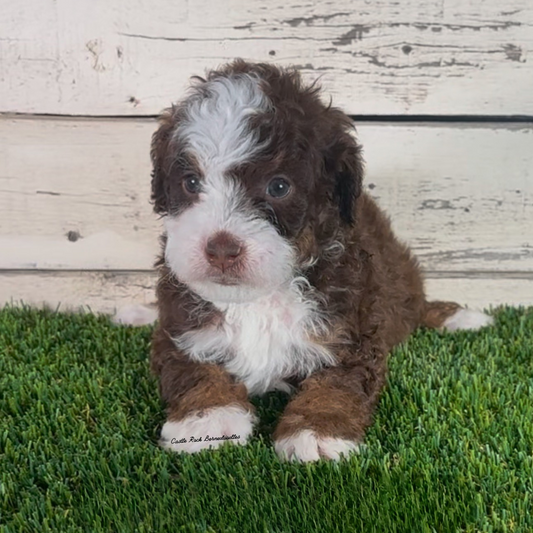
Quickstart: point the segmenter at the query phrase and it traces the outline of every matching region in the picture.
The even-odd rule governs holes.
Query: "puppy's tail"
[[[141,305],[137,304],[121,307],[116,312],[112,317],[112,321],[116,324],[134,326],[140,326],[152,324],[157,320],[158,316],[157,306],[156,303],[151,303],[147,305]]]
[[[449,331],[464,330],[475,330],[494,324],[493,317],[480,311],[465,308],[454,302],[433,301],[431,302],[426,302],[425,307],[424,314],[421,325],[428,328],[441,329],[445,329]]]

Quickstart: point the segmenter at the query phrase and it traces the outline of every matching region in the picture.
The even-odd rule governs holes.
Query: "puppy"
[[[320,101],[318,86],[303,84],[296,70],[238,60],[195,80],[188,97],[163,113],[150,150],[153,164],[152,196],[155,212],[163,216],[165,227],[158,266],[158,322],[152,339],[151,368],[160,377],[160,392],[168,407],[168,418],[161,431],[161,445],[176,452],[193,452],[227,442],[244,445],[252,434],[256,416],[248,397],[276,389],[294,393],[272,436],[280,458],[307,461],[337,459],[359,449],[384,385],[389,351],[419,326],[454,329],[483,327],[491,322],[490,316],[461,308],[457,303],[426,302],[420,269],[409,249],[395,238],[387,218],[362,188],[363,164],[351,119],[340,110]]]

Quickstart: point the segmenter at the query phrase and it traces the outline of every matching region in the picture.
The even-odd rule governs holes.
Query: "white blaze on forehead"
[[[196,158],[207,181],[214,176],[219,176],[231,167],[248,159],[261,148],[258,137],[258,132],[249,128],[249,121],[252,116],[269,108],[270,102],[260,87],[258,78],[248,73],[220,78],[206,82],[205,91],[190,98],[186,105],[186,116],[174,134]]]
[[[174,134],[174,139],[192,156],[201,168],[201,190],[196,203],[174,216],[166,217],[165,223],[168,237],[165,253],[166,262],[178,278],[206,300],[225,302],[247,301],[271,292],[291,278],[294,261],[294,251],[289,242],[280,236],[272,224],[258,215],[251,206],[244,187],[227,172],[237,165],[252,159],[269,141],[260,141],[258,129],[250,127],[253,116],[268,110],[272,105],[261,89],[259,77],[248,74],[239,74],[206,82],[199,90],[184,103],[184,116]],[[239,286],[223,286],[209,280],[209,265],[205,257],[205,246],[209,238],[222,230],[228,231],[245,245],[245,258]]]

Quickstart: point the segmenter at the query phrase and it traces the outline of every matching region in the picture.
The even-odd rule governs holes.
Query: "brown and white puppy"
[[[152,196],[156,212],[164,217],[163,252],[157,264],[160,275],[157,290],[159,320],[154,334],[151,357],[152,370],[160,376],[160,391],[168,407],[168,418],[161,431],[161,445],[176,451],[191,452],[229,442],[245,444],[251,435],[256,417],[248,396],[278,389],[295,392],[274,433],[275,449],[282,458],[312,461],[322,457],[336,459],[359,448],[386,379],[387,354],[417,327],[476,328],[492,322],[488,315],[463,309],[458,304],[426,301],[420,269],[408,248],[396,240],[387,218],[362,189],[363,167],[360,147],[354,138],[352,121],[342,111],[321,102],[317,85],[305,86],[296,71],[238,60],[195,81],[188,97],[163,113],[151,149],[153,165]],[[205,439],[206,434],[222,440]]]

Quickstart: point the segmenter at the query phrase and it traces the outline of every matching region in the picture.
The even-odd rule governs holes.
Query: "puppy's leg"
[[[338,460],[343,456],[357,452],[361,445],[366,427],[370,425],[374,408],[384,381],[383,376],[377,376],[371,364],[362,364],[351,368],[341,366],[320,371],[305,380],[300,391],[289,403],[274,434],[275,448],[280,458],[305,462],[318,460],[322,458]]]
[[[194,453],[205,448],[216,448],[227,442],[245,445],[252,433],[255,420],[254,409],[248,400],[247,390],[244,384],[236,382],[233,377],[218,365],[197,363],[189,360],[174,348],[163,354],[152,354],[152,366],[160,375],[160,389],[162,398],[168,404],[167,419],[161,431],[160,446],[178,452]],[[163,355],[163,360],[158,359],[157,355]],[[158,364],[154,365],[154,357]],[[155,348],[161,345],[156,343]]]
[[[491,316],[479,311],[464,308],[458,304],[453,302],[433,301],[435,302],[426,302],[425,312],[422,325],[426,327],[451,331],[462,330],[475,330],[493,324],[494,320]]]

